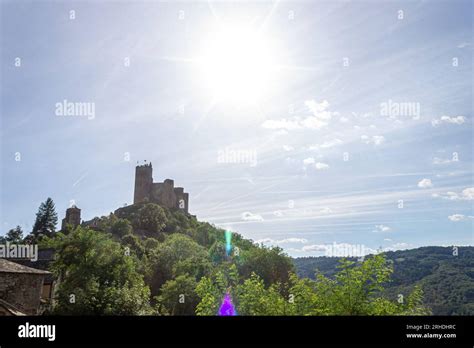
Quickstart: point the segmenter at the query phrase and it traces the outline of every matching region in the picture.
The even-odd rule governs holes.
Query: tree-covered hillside
[[[392,251],[384,253],[388,261],[392,262],[394,271],[390,282],[384,285],[390,298],[396,298],[401,294],[405,294],[416,286],[420,286],[424,294],[424,304],[432,310],[434,315],[474,315],[474,247],[461,247],[453,249],[452,247],[424,247],[416,249],[399,251]],[[300,277],[315,278],[315,270],[326,276],[333,278],[341,258],[333,257],[308,257],[293,259],[298,273]]]
[[[314,280],[297,277],[292,259],[277,247],[270,248],[258,245],[236,233],[222,230],[206,222],[200,222],[194,217],[178,209],[168,209],[154,203],[141,203],[119,209],[109,215],[94,219],[76,227],[68,225],[61,231],[27,236],[26,241],[40,242],[40,248],[53,248],[55,256],[49,267],[58,281],[53,302],[48,313],[67,315],[249,315],[413,315],[430,313],[430,309],[422,305],[422,291],[418,286],[407,291],[403,300],[390,300],[383,286],[391,278],[393,266],[381,255],[369,257],[363,262],[341,261],[337,273],[331,278],[320,275]],[[17,232],[8,235],[16,238]]]

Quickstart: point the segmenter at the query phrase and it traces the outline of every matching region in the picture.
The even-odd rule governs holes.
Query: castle
[[[155,203],[170,208],[175,208],[180,209],[188,213],[189,194],[185,192],[182,187],[174,187],[174,180],[168,179],[161,183],[154,183],[152,176],[152,163],[148,164],[140,165],[136,165],[135,178],[134,199],[133,204],[146,202]],[[66,210],[66,215],[62,222],[61,230],[65,230],[67,225],[70,224],[74,228],[81,224],[81,209],[74,205]],[[97,218],[92,220],[82,222],[83,225],[94,227],[97,222]]]
[[[62,221],[61,230],[65,230],[67,225],[68,224],[72,225],[73,228],[77,227],[81,222],[81,209],[74,205],[71,206],[71,207],[66,210],[66,215],[64,219]]]
[[[183,209],[188,214],[189,194],[184,192],[183,187],[174,187],[174,180],[168,179],[161,183],[154,183],[152,176],[152,163],[141,165],[136,166],[134,196],[134,204],[145,202],[156,203],[169,208]]]

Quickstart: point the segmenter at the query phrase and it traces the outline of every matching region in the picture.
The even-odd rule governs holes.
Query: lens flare
[[[230,254],[232,247],[231,242],[232,236],[232,232],[226,230],[225,232],[226,250],[226,256],[230,256]]]
[[[237,314],[233,304],[229,293],[226,293],[226,294],[219,309],[219,316],[236,316]]]

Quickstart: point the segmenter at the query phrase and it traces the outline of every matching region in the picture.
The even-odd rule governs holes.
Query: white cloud
[[[293,120],[282,119],[280,120],[266,120],[262,125],[263,128],[272,129],[278,129],[289,130],[300,129],[301,127],[297,119]]]
[[[307,243],[308,241],[307,239],[303,238],[289,238],[285,239],[277,241],[277,243],[283,244],[286,243]]]
[[[308,165],[313,164],[315,163],[315,159],[311,157],[304,159],[303,162],[304,165]]]
[[[318,170],[327,170],[329,167],[329,165],[325,163],[319,162],[318,162],[315,164],[315,168]]]
[[[312,129],[319,129],[323,127],[328,125],[328,122],[325,121],[318,118],[314,116],[310,116],[312,117],[308,117],[301,121],[301,123],[302,127]]]
[[[264,221],[263,217],[262,216],[258,214],[254,214],[250,212],[245,212],[241,214],[241,219],[245,221]]]
[[[454,214],[449,216],[448,215],[448,219],[454,222],[457,222],[466,220],[470,219],[474,219],[474,216],[466,216],[462,214]]]
[[[460,49],[470,46],[470,43],[468,42],[460,42],[462,43],[458,44],[457,48],[462,48]]]
[[[431,179],[429,179],[425,178],[418,182],[418,187],[421,188],[429,188],[433,187],[433,185]]]
[[[474,200],[474,187],[470,187],[463,190],[461,194],[462,199],[467,200]]]
[[[312,116],[304,117],[305,118],[298,117],[294,117],[290,119],[271,120],[267,120],[263,122],[262,127],[269,129],[283,129],[288,131],[298,129],[319,129],[323,127],[327,126],[333,115],[337,115],[337,113],[326,110],[329,106],[329,104],[325,99],[322,103],[318,103],[314,100],[306,100],[305,104],[313,114]]]
[[[452,117],[444,115],[439,119],[433,119],[432,122],[432,126],[435,127],[436,127],[444,123],[461,125],[462,124],[466,121],[466,118],[463,116],[454,116]]]
[[[287,145],[283,145],[283,149],[286,151],[290,151],[294,150],[294,147]]]
[[[461,221],[466,219],[466,216],[462,214],[454,214],[449,216],[448,217],[448,218],[450,221],[457,222]]]
[[[274,240],[270,238],[262,238],[264,239],[260,239],[256,241],[255,242],[255,243],[260,244],[269,244],[274,242]]]
[[[373,232],[387,232],[391,231],[391,228],[387,226],[380,224],[382,225],[375,225],[375,230],[374,228]]]
[[[348,118],[343,116],[344,117],[340,117],[339,121],[342,123],[346,123],[350,120]]]
[[[332,210],[328,207],[326,207],[322,209],[319,211],[321,214],[328,214],[332,213]]]
[[[379,145],[382,144],[385,140],[384,136],[380,136],[376,135],[372,137],[372,139],[375,145]]]
[[[335,146],[340,145],[343,143],[342,140],[336,138],[336,139],[331,140],[323,142],[320,146],[322,148],[330,148]]]
[[[452,162],[457,162],[457,161],[449,159],[443,159],[438,157],[434,157],[432,163],[436,165],[439,165],[448,164]]]
[[[262,239],[256,241],[256,243],[260,243],[279,244],[300,243],[302,243],[303,244],[308,242],[308,240],[304,238],[297,238],[291,237],[293,238],[288,238],[280,240],[275,240],[270,238],[266,238]]]
[[[451,191],[446,192],[446,194],[434,194],[431,196],[436,197],[440,197],[447,200],[474,200],[474,187],[469,187],[462,190],[459,194],[455,192]]]
[[[376,135],[371,137],[366,135],[362,135],[361,138],[362,142],[369,144],[380,145],[385,142],[385,137],[381,135]]]
[[[331,115],[332,114],[325,110],[329,107],[329,103],[326,99],[320,103],[318,103],[313,99],[314,100],[309,100],[305,101],[305,105],[308,107],[315,117],[328,120],[331,119]]]
[[[327,250],[327,246],[326,245],[314,244],[312,245],[307,245],[302,247],[301,251],[305,252],[316,251],[325,251]]]
[[[393,240],[389,238],[385,238],[384,241],[390,242],[394,241]]]
[[[321,149],[329,148],[343,144],[343,141],[340,139],[336,138],[334,139],[328,140],[323,142],[322,144],[318,144],[310,145],[308,148],[308,149],[313,151],[317,151]]]

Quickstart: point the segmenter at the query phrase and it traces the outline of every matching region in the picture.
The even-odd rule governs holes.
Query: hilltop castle
[[[168,208],[175,208],[180,209],[188,213],[188,208],[189,194],[184,192],[183,187],[174,187],[174,180],[168,179],[161,183],[154,183],[152,176],[152,163],[141,165],[136,166],[135,178],[134,199],[133,204],[148,202],[158,204]],[[65,230],[69,223],[74,228],[81,224],[81,209],[74,205],[66,210],[66,215],[62,222],[61,230]],[[83,221],[81,225],[93,227],[96,227],[98,218],[95,218],[89,221]],[[124,208],[119,208],[117,211]]]
[[[183,187],[174,187],[174,180],[168,179],[161,183],[154,183],[152,176],[152,163],[148,164],[140,165],[136,166],[134,196],[134,204],[145,202],[157,203],[168,208],[176,208],[181,209],[188,213],[188,206],[189,194],[184,192]]]
[[[64,219],[62,221],[61,230],[65,230],[68,223],[69,224],[73,226],[74,228],[81,224],[81,209],[79,209],[76,205],[72,205],[71,207],[66,210],[66,214]]]

